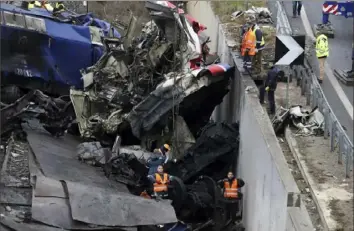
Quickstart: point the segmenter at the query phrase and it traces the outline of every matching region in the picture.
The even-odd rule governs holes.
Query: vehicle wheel
[[[5,86],[1,88],[1,100],[3,103],[10,104],[14,103],[14,102],[22,96],[22,92],[20,88],[14,85],[9,85],[11,86]]]
[[[185,200],[187,196],[187,191],[185,186],[183,182],[180,178],[176,177],[174,177],[172,181],[170,183],[171,188],[169,188],[169,193],[168,191],[169,197],[172,201],[172,204],[175,210],[176,211],[178,212],[182,207]]]

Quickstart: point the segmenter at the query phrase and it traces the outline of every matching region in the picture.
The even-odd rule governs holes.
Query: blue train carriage
[[[1,43],[1,79],[2,95],[10,101],[13,101],[27,91],[31,89],[38,89],[51,95],[68,95],[70,86],[77,88],[82,88],[82,83],[80,70],[88,67],[94,65],[103,54],[104,48],[102,41],[102,37],[108,35],[120,38],[120,34],[116,30],[111,28],[110,24],[102,20],[96,18],[90,13],[82,15],[73,15],[73,13],[65,12],[55,16],[50,12],[45,9],[33,8],[29,10],[10,4],[0,3]],[[3,102],[7,100],[2,98]]]

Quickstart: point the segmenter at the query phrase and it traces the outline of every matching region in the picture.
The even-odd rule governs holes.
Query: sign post
[[[277,9],[278,7],[277,16],[277,34],[276,38],[275,59],[275,66],[277,66],[281,69],[286,73],[290,73],[287,75],[286,98],[286,107],[289,108],[289,88],[290,80],[291,66],[296,65],[303,65],[304,63],[305,36],[293,36],[292,30],[286,14],[285,14],[282,6],[280,2],[277,2]]]

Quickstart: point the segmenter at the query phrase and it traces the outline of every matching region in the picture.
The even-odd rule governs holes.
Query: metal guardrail
[[[277,14],[277,21],[276,28],[277,34],[288,35],[292,35],[292,30],[286,14],[283,8],[281,3],[278,1],[276,2]]]
[[[318,106],[319,109],[325,118],[324,137],[326,139],[330,138],[330,152],[338,152],[338,164],[345,164],[345,175],[349,178],[353,169],[353,157],[354,147],[352,142],[338,120],[330,106],[315,75],[312,71],[307,58],[305,61],[305,66],[295,66],[291,69],[293,76],[297,81],[297,85],[301,87],[301,94],[306,96],[306,104],[312,107]],[[278,14],[277,15],[277,33],[291,35],[292,31],[286,14],[280,2],[278,0],[277,5]]]

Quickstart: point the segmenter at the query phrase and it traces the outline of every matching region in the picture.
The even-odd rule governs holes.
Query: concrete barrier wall
[[[237,66],[230,92],[224,99],[223,103],[216,110],[216,114],[214,118],[217,120],[235,121],[240,120],[240,149],[237,172],[238,176],[245,180],[246,185],[243,189],[244,197],[244,204],[243,221],[247,231],[272,231],[295,230],[299,231],[314,230],[306,210],[301,203],[300,193],[295,181],[292,176],[273,130],[268,116],[261,106],[258,99],[258,90],[254,83],[249,76],[241,75],[242,69],[241,61],[237,53],[233,53],[229,48],[227,39],[225,35],[223,26],[213,12],[210,3],[206,1],[200,1],[196,2],[188,2],[187,8],[189,13],[203,24],[207,26],[207,33],[213,41],[212,45],[221,57],[222,62],[230,63]]]

